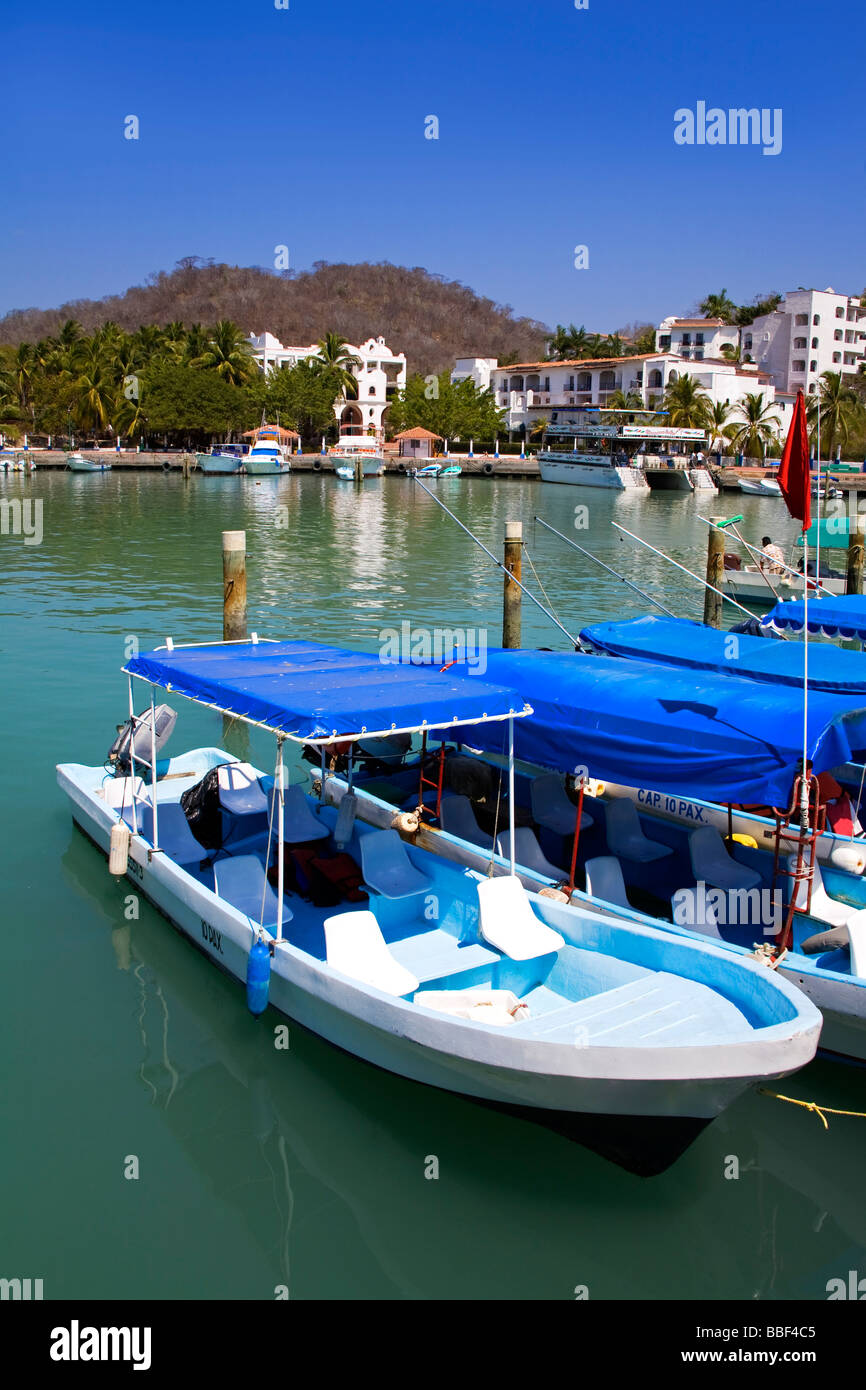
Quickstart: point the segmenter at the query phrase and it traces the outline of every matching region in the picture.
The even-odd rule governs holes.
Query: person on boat
[[[768,566],[764,562],[760,562],[762,570],[769,570],[770,573],[781,574],[785,573],[786,562],[784,552],[778,545],[774,544],[770,536],[763,536],[761,544],[763,553],[773,563]]]

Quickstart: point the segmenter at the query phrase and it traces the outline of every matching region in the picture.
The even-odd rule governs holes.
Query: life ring
[[[312,467],[313,471],[321,471],[322,467],[321,459],[317,459],[313,461]]]
[[[405,474],[406,470],[406,465],[402,462],[397,463],[397,471],[402,474]]]
[[[482,466],[482,473],[486,476],[491,476],[494,472],[494,468],[493,463],[487,462]]]

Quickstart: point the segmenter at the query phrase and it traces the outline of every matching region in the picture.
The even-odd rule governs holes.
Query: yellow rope
[[[800,1100],[783,1095],[760,1087],[760,1093],[799,1106],[817,1114],[821,1119],[825,1129],[830,1129],[824,1114],[866,1118],[866,1113],[849,1110],[843,1110],[821,1105],[815,1102]]]

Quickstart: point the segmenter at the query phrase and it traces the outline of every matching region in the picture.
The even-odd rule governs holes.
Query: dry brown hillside
[[[0,320],[0,344],[33,341],[56,334],[66,319],[77,319],[88,334],[110,319],[129,332],[143,325],[163,325],[171,321],[210,324],[221,318],[233,319],[245,332],[270,330],[287,345],[316,342],[329,330],[340,334],[354,344],[381,333],[392,350],[406,352],[410,371],[429,373],[450,367],[456,357],[476,355],[503,357],[512,354],[523,361],[544,356],[545,325],[530,319],[515,317],[511,308],[476,295],[470,288],[419,268],[408,269],[387,263],[335,264],[317,262],[311,271],[275,273],[259,267],[238,267],[187,257],[171,271],[150,275],[146,284],[100,300],[69,301],[55,310],[13,310]]]

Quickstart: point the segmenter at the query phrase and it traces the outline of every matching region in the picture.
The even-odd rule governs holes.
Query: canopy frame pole
[[[276,940],[280,943],[283,939],[284,888],[284,782],[283,737],[278,737],[277,742],[277,780],[278,802],[277,847],[277,893],[278,903]]]
[[[614,521],[610,523],[616,528],[654,553],[667,561],[675,567],[688,575],[706,588],[711,590],[745,614],[747,618],[751,619],[755,616],[736,600],[697,575],[652,545]]]
[[[567,894],[570,901],[574,893],[578,850],[582,821],[585,786],[586,778],[581,774],[574,832]]]
[[[645,599],[658,607],[671,618],[676,618],[676,615],[659,600],[641,589],[591,553],[561,533],[536,514],[533,519],[580,553],[589,558],[604,570],[618,579]]]
[[[508,741],[509,837],[510,873],[512,877],[516,876],[515,823],[515,770],[514,747],[514,723],[513,716],[508,719],[509,736]]]
[[[579,642],[520,580],[480,541],[438,497],[415,476],[413,480],[416,486],[420,487],[470,538],[491,560],[510,582],[516,585],[557,627],[565,636],[576,651],[581,648]]]
[[[157,791],[157,756],[155,718],[155,687],[151,686],[150,712],[151,716],[150,744],[151,752],[151,797],[152,819],[152,839],[154,852],[159,851],[158,816]]]
[[[325,782],[327,773],[326,764],[326,759],[325,746],[322,745],[320,751],[321,755],[320,768],[320,793],[319,795],[320,803],[324,803],[325,793]]]
[[[132,834],[138,834],[137,814],[135,794],[135,712],[132,682],[132,677],[128,675],[128,705],[130,725],[130,792],[132,819]]]

